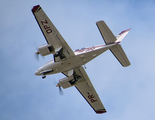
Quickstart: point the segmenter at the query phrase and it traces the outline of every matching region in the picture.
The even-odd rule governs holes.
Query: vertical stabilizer
[[[128,33],[131,29],[132,28],[125,30],[120,33],[120,34],[116,36],[116,40],[117,38],[116,42],[121,42],[123,39]]]

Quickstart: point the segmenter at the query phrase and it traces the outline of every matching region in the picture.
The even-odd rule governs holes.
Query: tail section
[[[116,42],[121,42],[123,39],[128,33],[131,29],[132,28],[125,30],[120,33],[120,34],[116,36],[116,40],[117,38]]]
[[[130,30],[131,29],[128,29],[124,31],[123,31],[118,35],[115,37],[109,28],[104,21],[100,21],[96,23],[101,34],[106,44],[116,44],[116,45],[111,48],[110,49],[110,50],[117,59],[122,65],[124,67],[126,67],[130,65],[130,63],[123,49],[120,44],[117,43],[120,43],[121,42],[123,38],[127,35]]]
[[[123,67],[126,67],[130,65],[130,63],[125,53],[120,44],[117,44],[117,45],[111,48],[110,50],[117,59],[119,61]]]

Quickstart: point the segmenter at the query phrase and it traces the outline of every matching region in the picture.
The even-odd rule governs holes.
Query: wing
[[[74,56],[74,52],[72,50],[66,42],[59,32],[53,24],[45,13],[39,5],[35,6],[34,6],[32,10],[33,13],[39,25],[41,30],[42,30],[42,34],[43,33],[46,40],[48,44],[52,45],[54,47],[55,53],[56,53],[60,52],[59,53],[62,58],[71,58],[69,57]]]
[[[75,86],[77,89],[85,99],[90,105],[94,110],[95,112],[99,114],[103,113],[107,112],[106,111],[100,99],[93,86],[85,71],[83,67],[79,67],[81,68],[75,68],[74,71],[74,75],[81,76],[82,78],[78,81],[75,83]],[[64,72],[63,74],[65,74]]]

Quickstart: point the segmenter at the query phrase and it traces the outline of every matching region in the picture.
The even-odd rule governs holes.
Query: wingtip
[[[98,114],[100,114],[108,112],[104,109],[102,110],[100,110],[94,111]]]
[[[41,5],[37,5],[32,8],[32,12],[35,13],[38,9],[40,6]]]

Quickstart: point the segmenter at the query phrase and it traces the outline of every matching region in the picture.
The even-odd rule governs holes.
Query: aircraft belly
[[[106,48],[102,49],[100,49],[85,53],[75,56],[63,62],[62,61],[61,70],[60,72],[62,72],[70,70],[83,65],[87,63],[93,59],[107,50],[108,50],[108,48],[104,49]]]
[[[81,63],[82,61],[81,65],[83,65],[87,63],[98,56],[104,52],[109,49],[108,46],[107,48],[103,48],[96,50],[95,50],[85,53],[77,55],[80,59]]]
[[[98,56],[99,55],[103,53],[104,52],[109,49],[109,47],[105,48],[106,47],[99,49],[88,52],[74,56],[75,57],[71,57],[71,58],[64,61],[51,63],[47,64],[43,67],[45,71],[46,70],[52,69],[54,71],[47,73],[47,75],[54,74],[61,72],[68,71],[75,68],[83,65],[87,63]],[[48,69],[47,67],[48,65]]]

